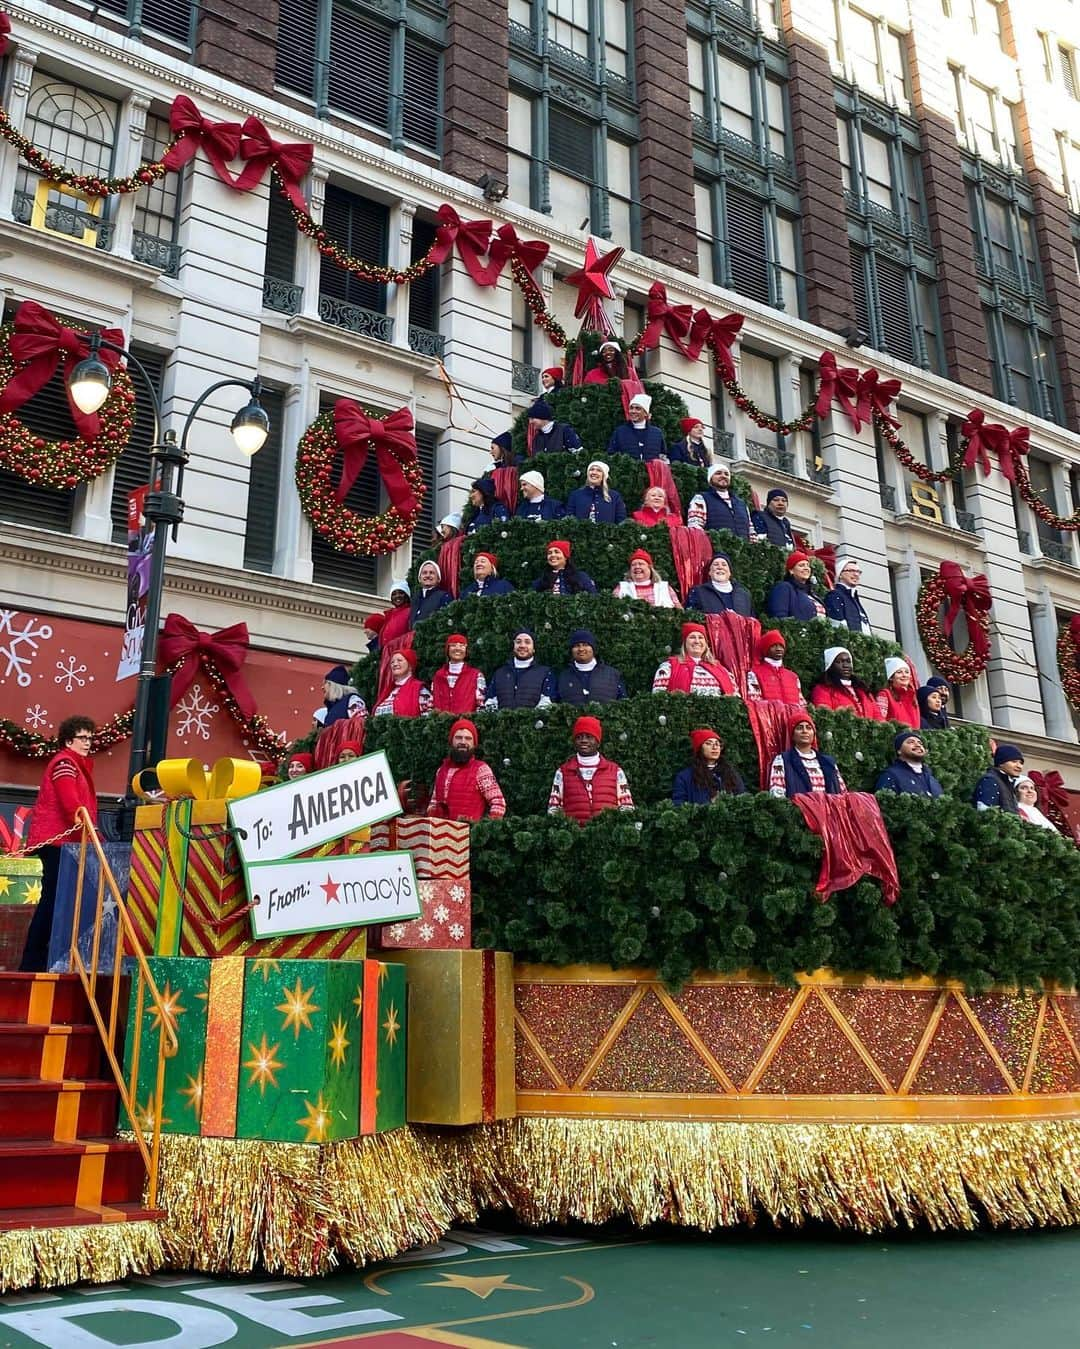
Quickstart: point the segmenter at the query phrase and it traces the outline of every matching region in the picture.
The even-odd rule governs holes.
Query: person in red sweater
[[[709,646],[706,628],[700,623],[688,622],[682,625],[682,655],[673,655],[661,663],[654,676],[652,692],[677,692],[703,694],[707,696],[736,695],[737,689],[731,675],[716,659]]]
[[[506,814],[505,798],[490,766],[476,757],[478,734],[476,727],[469,719],[461,718],[452,725],[449,734],[449,753],[437,770],[428,815],[440,818],[474,821],[484,817],[499,818]]]
[[[80,808],[85,808],[92,822],[97,824],[97,804],[91,752],[96,723],[84,716],[74,716],[64,720],[58,729],[57,738],[60,748],[47,764],[29,827],[27,850],[37,854],[43,867],[41,895],[29,928],[19,969],[24,972],[42,972],[46,970],[62,847],[63,843],[79,841],[82,832],[75,815]]]
[[[576,755],[556,770],[548,803],[548,814],[564,814],[582,825],[605,809],[633,810],[634,804],[627,780],[621,767],[599,754],[603,728],[597,718],[583,715],[575,721],[572,733]]]
[[[778,629],[763,632],[757,643],[755,653],[756,658],[747,675],[747,701],[772,701],[784,703],[793,708],[804,709],[806,704],[798,675],[783,664],[787,644]]]
[[[883,718],[876,700],[864,682],[854,675],[852,656],[846,647],[829,647],[824,652],[825,677],[814,685],[811,697],[812,704],[836,710],[851,710],[855,715],[882,722]]]
[[[411,590],[406,580],[393,583],[390,599],[390,607],[380,613],[371,615],[365,620],[364,627],[368,635],[368,654],[373,655],[396,638],[404,635],[409,630]]]
[[[917,695],[918,681],[913,672],[913,668],[907,658],[891,656],[885,659],[886,685],[877,695],[878,706],[884,720],[897,722],[915,729],[920,728],[921,716]]]
[[[419,654],[413,649],[404,649],[393,654],[390,663],[390,671],[393,681],[387,694],[374,708],[373,716],[391,715],[409,717],[427,715],[432,706],[432,696],[429,690],[415,674]]]
[[[455,633],[448,636],[445,643],[446,663],[435,672],[431,682],[432,707],[434,711],[454,713],[458,715],[471,714],[483,706],[486,696],[486,682],[483,673],[478,669],[466,663],[468,652],[467,638],[463,634]]]
[[[632,514],[633,521],[650,527],[662,524],[681,526],[683,522],[680,515],[669,510],[666,491],[662,486],[651,486],[644,491],[641,507]]]

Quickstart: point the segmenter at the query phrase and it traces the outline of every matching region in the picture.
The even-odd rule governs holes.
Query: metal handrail
[[[178,1052],[178,1041],[171,1014],[161,996],[142,950],[133,924],[106,857],[95,826],[85,807],[76,811],[76,823],[82,827],[70,951],[72,967],[78,973],[111,1070],[148,1175],[147,1206],[156,1208],[165,1060]],[[149,1145],[137,1108],[137,1091],[143,1015],[148,995],[158,1019],[157,1060]],[[125,939],[136,964],[130,1080],[126,1081],[117,1053],[121,969],[125,951]],[[102,920],[106,884],[116,905],[118,925],[107,1026],[96,1000],[101,951]],[[88,845],[96,854],[99,871],[90,960],[88,968],[79,949],[82,896]]]

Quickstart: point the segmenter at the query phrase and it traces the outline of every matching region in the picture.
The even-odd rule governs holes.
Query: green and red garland
[[[1067,700],[1074,711],[1080,712],[1080,615],[1073,615],[1068,623],[1063,625],[1059,632],[1057,647],[1058,666],[1063,690]]]
[[[295,480],[302,507],[316,532],[339,552],[377,557],[392,552],[411,537],[427,489],[417,457],[411,414],[404,408],[382,420],[351,400],[341,399],[308,427],[298,445]],[[389,509],[372,517],[361,516],[345,504],[346,493],[372,450],[391,499]],[[335,486],[334,465],[340,454],[342,463]]]
[[[920,588],[916,604],[916,620],[921,642],[931,664],[951,683],[966,685],[974,682],[986,668],[990,654],[990,613],[992,598],[986,575],[966,576],[956,562],[941,562],[938,576],[927,579]],[[949,643],[956,619],[962,611],[967,621],[969,644],[965,651],[957,652]]]

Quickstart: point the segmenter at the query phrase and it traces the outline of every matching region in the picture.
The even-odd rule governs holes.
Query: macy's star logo
[[[321,884],[320,888],[324,891],[326,898],[326,904],[333,902],[339,902],[339,895],[340,883],[333,880],[328,872],[327,881]]]

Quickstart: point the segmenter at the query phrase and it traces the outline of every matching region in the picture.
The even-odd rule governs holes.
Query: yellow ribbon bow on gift
[[[182,759],[163,759],[156,765],[155,772],[162,792],[168,800],[189,799],[201,801],[239,798],[257,792],[262,781],[262,770],[254,761],[231,758],[220,758],[209,771],[196,758]],[[142,795],[148,794],[139,781],[141,774],[134,780],[135,791]]]

